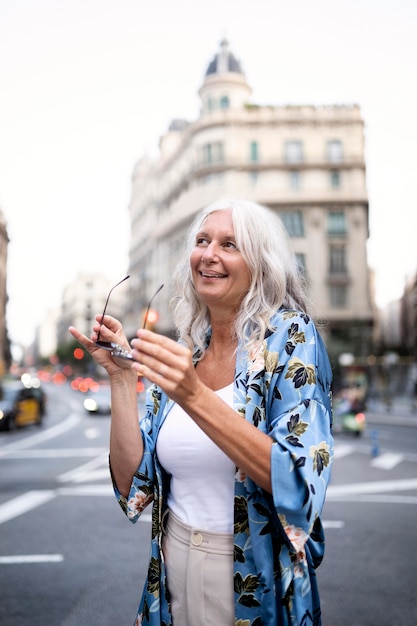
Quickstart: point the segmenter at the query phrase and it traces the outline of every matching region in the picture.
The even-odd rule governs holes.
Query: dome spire
[[[224,37],[220,43],[220,51],[214,57],[207,68],[206,75],[230,73],[230,72],[244,75],[240,63],[229,50],[229,41]]]
[[[228,71],[229,52],[228,51],[228,41],[224,38],[220,44],[220,53],[217,60],[217,73],[224,73]]]

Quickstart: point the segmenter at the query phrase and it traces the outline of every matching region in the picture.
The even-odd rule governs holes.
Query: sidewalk
[[[371,424],[375,423],[408,426],[417,426],[417,407],[412,407],[412,400],[408,397],[394,397],[390,407],[387,407],[385,403],[381,400],[374,400],[368,401],[367,411],[365,411],[367,422]]]

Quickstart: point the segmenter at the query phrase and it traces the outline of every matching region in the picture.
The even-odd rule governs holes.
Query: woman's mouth
[[[219,279],[227,277],[227,274],[215,273],[210,273],[202,271],[200,271],[200,275],[204,278],[211,279]]]

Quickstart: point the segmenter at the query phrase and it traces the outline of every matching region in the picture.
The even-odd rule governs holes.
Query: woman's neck
[[[197,373],[202,382],[212,389],[217,390],[223,388],[233,382],[235,371],[237,340],[233,334],[233,323],[228,322],[222,323],[212,320],[210,343],[202,359],[197,365]]]
[[[234,352],[237,346],[238,341],[234,334],[234,326],[232,322],[223,320],[224,321],[211,321],[211,333],[209,349],[213,354],[218,354]]]

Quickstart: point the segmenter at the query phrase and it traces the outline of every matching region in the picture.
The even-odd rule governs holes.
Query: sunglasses
[[[128,275],[111,288],[107,297],[103,312],[101,318],[97,339],[95,345],[110,352],[112,357],[115,357],[126,360],[134,360],[131,351],[114,342],[100,340],[100,333],[104,318],[112,291],[119,285],[128,279],[130,276]],[[142,328],[145,329],[148,318],[151,305],[156,295],[160,292],[164,285],[163,283],[153,295],[149,301],[146,311]]]

